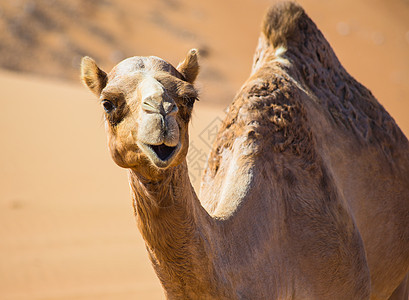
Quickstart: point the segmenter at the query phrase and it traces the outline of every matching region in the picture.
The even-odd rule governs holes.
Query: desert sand
[[[126,1],[103,1],[98,5],[91,1],[70,1],[68,6],[61,1],[5,1],[0,4],[0,49],[1,131],[2,143],[0,159],[0,299],[164,299],[163,292],[151,266],[133,215],[126,172],[113,163],[107,150],[101,109],[93,95],[80,85],[78,63],[81,55],[93,55],[106,71],[126,55],[157,55],[177,65],[189,48],[198,47],[202,53],[202,72],[198,80],[201,97],[195,108],[191,129],[191,144],[188,160],[192,182],[198,191],[203,165],[226,107],[249,73],[263,13],[272,2],[267,0],[215,1],[190,2],[185,0]],[[394,118],[405,133],[409,135],[409,3],[403,0],[373,1],[333,0],[329,1],[305,0],[300,2],[328,39],[346,69],[363,84],[369,88]]]

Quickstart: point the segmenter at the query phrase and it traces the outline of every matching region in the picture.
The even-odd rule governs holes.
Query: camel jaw
[[[149,158],[154,165],[159,168],[167,168],[173,161],[179,151],[181,147],[180,142],[175,146],[169,146],[163,143],[159,145],[153,145],[142,143],[138,143],[140,148]]]

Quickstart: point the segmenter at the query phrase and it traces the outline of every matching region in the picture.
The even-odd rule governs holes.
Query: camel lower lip
[[[169,159],[173,154],[175,151],[177,147],[171,147],[164,144],[160,144],[162,145],[149,145],[149,146],[158,157],[160,159],[163,161],[165,161]]]

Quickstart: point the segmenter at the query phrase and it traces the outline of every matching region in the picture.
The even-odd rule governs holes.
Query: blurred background
[[[102,113],[95,97],[82,86],[79,80],[79,64],[82,56],[88,55],[94,58],[102,69],[108,71],[123,58],[136,55],[156,55],[176,65],[191,47],[199,48],[202,69],[197,82],[201,97],[195,108],[191,130],[192,141],[188,159],[193,185],[198,188],[203,165],[226,107],[249,74],[264,12],[275,1],[259,0],[192,1],[182,0],[100,0],[0,0],[0,137],[0,299],[163,299],[163,292],[150,264],[133,216],[126,172],[111,161],[106,147]],[[344,67],[373,93],[395,119],[405,134],[409,135],[409,0],[299,0],[301,4],[329,41]]]

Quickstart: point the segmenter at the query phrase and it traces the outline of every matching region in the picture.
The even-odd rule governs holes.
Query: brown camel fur
[[[344,70],[327,41],[299,5],[288,2],[272,7],[265,17],[251,75],[233,101],[211,152],[202,182],[200,201],[190,183],[186,161],[189,140],[187,129],[193,106],[198,96],[193,85],[199,70],[196,50],[191,50],[184,61],[176,68],[156,57],[134,57],[122,61],[107,75],[88,56],[82,60],[82,78],[86,85],[99,97],[104,108],[109,148],[115,162],[128,170],[137,222],[156,272],[169,299],[388,299],[394,292],[393,299],[407,297],[406,275],[409,270],[409,168],[408,141],[393,120],[367,89],[361,85]]]

